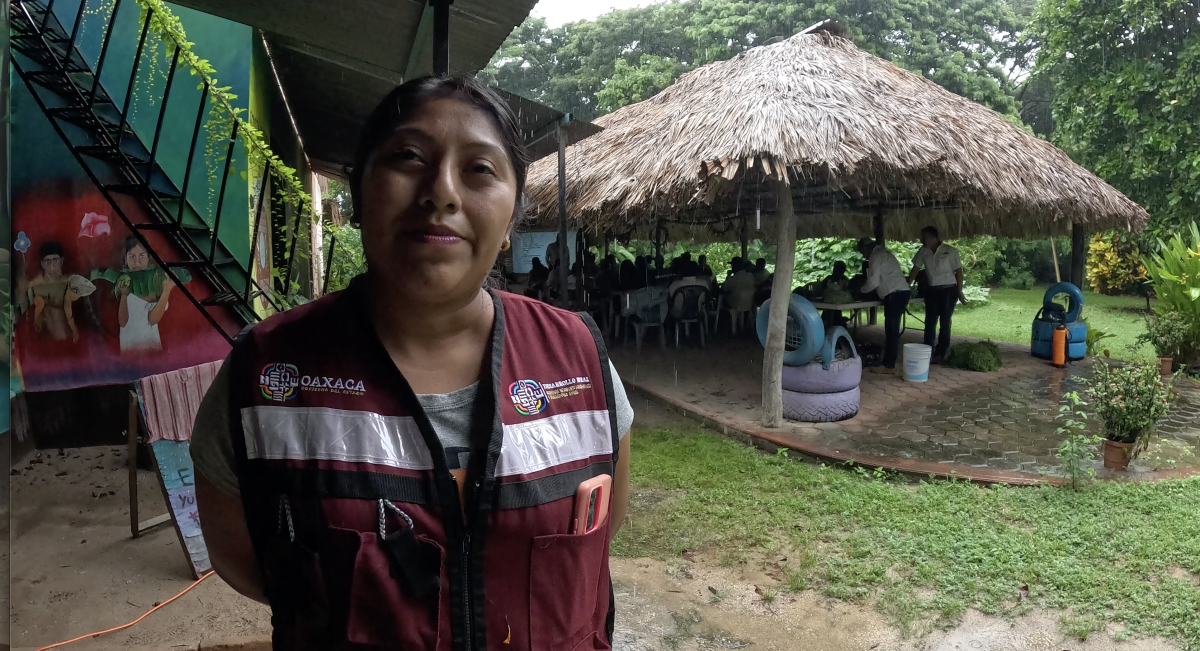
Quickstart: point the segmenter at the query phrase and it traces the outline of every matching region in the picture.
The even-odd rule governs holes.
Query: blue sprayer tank
[[[1060,282],[1049,288],[1044,296],[1043,306],[1036,316],[1032,324],[1031,351],[1033,356],[1046,359],[1051,359],[1053,335],[1055,328],[1060,324],[1064,325],[1068,332],[1066,357],[1070,360],[1084,359],[1086,352],[1087,325],[1079,320],[1082,313],[1084,302],[1081,290],[1072,283]],[[1052,299],[1060,294],[1066,294],[1069,299],[1066,309]]]

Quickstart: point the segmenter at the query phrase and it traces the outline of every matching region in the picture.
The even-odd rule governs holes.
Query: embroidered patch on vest
[[[284,402],[295,398],[300,381],[299,371],[295,365],[279,363],[272,363],[265,366],[260,374],[260,387],[263,397],[273,402]]]
[[[548,401],[547,395],[541,384],[531,379],[523,379],[512,383],[509,388],[510,395],[516,411],[523,416],[531,416],[540,413],[546,409]]]
[[[530,416],[538,414],[546,409],[549,401],[574,396],[584,390],[591,389],[592,385],[589,376],[570,378],[551,383],[543,384],[531,379],[518,380],[510,385],[509,392],[516,411],[523,416]]]

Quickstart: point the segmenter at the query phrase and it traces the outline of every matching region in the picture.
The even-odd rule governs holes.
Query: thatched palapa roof
[[[792,190],[799,237],[870,235],[873,214],[882,209],[889,237],[915,238],[923,225],[936,224],[948,238],[985,234],[1026,237],[1068,233],[1074,221],[1096,228],[1140,229],[1148,213],[1050,144],[1012,125],[990,109],[949,92],[930,81],[856,48],[849,40],[826,32],[801,34],[689,72],[653,98],[620,109],[595,121],[604,131],[567,149],[567,213],[595,234],[603,231],[648,233],[657,224],[668,225],[678,239],[735,239],[745,216],[753,233],[759,210],[764,237],[776,206],[770,180],[787,178]],[[551,156],[530,167],[531,214],[544,225],[557,217],[557,161]]]

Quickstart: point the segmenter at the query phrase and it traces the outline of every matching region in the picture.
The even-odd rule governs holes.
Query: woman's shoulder
[[[343,290],[326,295],[314,301],[275,314],[256,324],[243,333],[257,339],[275,339],[303,335],[323,337],[327,335],[327,328],[344,325],[349,316],[347,292]]]

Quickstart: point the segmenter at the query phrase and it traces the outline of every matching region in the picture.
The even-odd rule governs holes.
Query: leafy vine
[[[149,13],[150,31],[167,46],[167,56],[173,56],[175,48],[179,48],[180,65],[188,68],[191,75],[199,78],[197,89],[208,85],[211,108],[206,126],[211,125],[206,146],[206,159],[214,161],[219,154],[223,168],[224,147],[228,146],[228,139],[235,123],[247,154],[248,163],[251,169],[264,169],[274,182],[276,198],[300,211],[307,222],[312,220],[311,196],[306,192],[294,169],[288,166],[273,152],[265,141],[262,132],[242,117],[246,109],[232,106],[232,101],[238,99],[229,86],[218,86],[215,70],[208,60],[201,58],[191,50],[194,43],[188,41],[181,22],[170,10],[164,0],[136,0],[141,9],[141,23],[144,25]],[[210,166],[210,192],[217,179],[218,169]],[[239,172],[231,166],[231,174]]]

